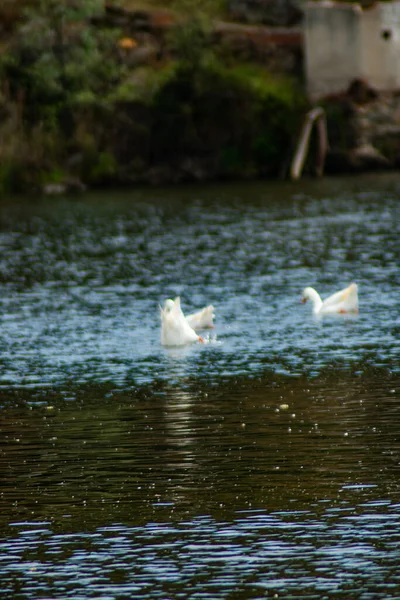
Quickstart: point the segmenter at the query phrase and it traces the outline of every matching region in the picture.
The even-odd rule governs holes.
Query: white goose
[[[208,305],[199,311],[186,316],[186,320],[191,327],[195,330],[198,330],[210,328],[214,328],[213,320],[214,316],[214,308],[212,305]]]
[[[196,341],[204,342],[202,338],[197,334],[187,321],[181,309],[180,302],[180,297],[176,297],[175,300],[166,300],[163,309],[160,305],[161,325],[161,344],[165,346],[180,346],[195,342]]]
[[[311,287],[307,287],[303,290],[302,301],[304,303],[309,299],[313,304],[313,314],[316,315],[339,314],[358,313],[358,288],[357,284],[353,283],[351,285],[333,294],[323,301],[320,297],[316,290]]]
[[[192,329],[197,330],[195,331],[210,328],[214,328],[213,320],[214,316],[214,308],[211,304],[198,311],[184,317]],[[164,310],[170,311],[174,305],[174,301],[170,299],[167,299],[164,304]]]

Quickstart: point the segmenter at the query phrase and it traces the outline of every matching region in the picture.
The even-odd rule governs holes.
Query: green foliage
[[[182,68],[186,70],[195,70],[204,66],[213,58],[211,47],[213,28],[212,18],[221,13],[221,6],[225,3],[221,0],[175,0],[174,7],[179,13],[181,17],[177,24],[171,31],[169,37],[169,43],[176,57],[180,62]]]
[[[306,107],[305,97],[293,80],[271,76],[260,67],[249,65],[226,66],[219,61],[211,50],[211,17],[223,4],[218,0],[173,0],[182,17],[171,33],[171,43],[175,57],[166,65],[124,67],[116,41],[122,34],[117,30],[92,26],[89,16],[102,12],[103,0],[72,1],[68,0],[29,0],[30,7],[8,47],[0,55],[0,74],[5,83],[0,100],[0,130],[0,191],[18,185],[25,189],[36,183],[56,183],[66,177],[68,169],[90,184],[104,184],[137,174],[141,176],[153,167],[165,166],[166,174],[182,167],[189,158],[208,174],[208,169],[220,176],[277,174]]]
[[[297,132],[302,115],[307,106],[306,96],[296,81],[287,77],[273,76],[261,68],[254,65],[245,64],[231,69],[230,75],[239,87],[248,89],[253,94],[248,116],[248,125],[252,130],[252,153],[256,164],[260,166],[264,165],[267,169],[276,168],[286,154],[292,140]]]
[[[1,197],[14,191],[16,191],[16,184],[18,180],[19,170],[17,165],[14,161],[10,161],[4,162],[0,162],[0,197]]]
[[[84,154],[84,158],[81,175],[83,179],[92,185],[96,185],[105,184],[115,176],[118,170],[118,166],[114,157],[109,151],[101,151],[90,145],[88,145]]]
[[[222,172],[233,173],[236,169],[243,174],[253,172],[277,173],[297,131],[306,105],[305,95],[298,88],[295,82],[289,79],[274,78],[261,69],[242,66],[228,68],[215,61],[192,72],[183,69],[177,70],[175,78],[162,88],[155,98],[153,106],[155,120],[154,135],[154,156],[158,161],[166,157],[171,161],[179,161],[187,153],[201,157],[209,154],[215,156]]]
[[[112,104],[122,102],[139,102],[146,105],[151,103],[153,99],[167,83],[176,76],[176,72],[177,66],[175,62],[172,62],[160,70],[147,66],[142,66],[135,69],[135,71],[130,73],[115,86],[107,97],[107,101]]]
[[[20,27],[8,52],[2,55],[0,69],[4,78],[8,80],[11,93],[18,94],[24,99],[24,118],[31,124],[41,122],[50,129],[55,129],[61,122],[68,131],[70,125],[70,107],[76,97],[85,93],[101,94],[119,78],[121,71],[115,58],[115,40],[118,32],[108,32],[92,27],[87,19],[102,10],[103,0],[87,0],[83,3],[72,3],[67,0],[39,0],[35,6],[26,10],[24,22]]]
[[[176,57],[180,60],[182,68],[189,70],[194,70],[203,66],[211,55],[210,46],[211,30],[210,23],[200,15],[188,19],[176,26],[171,32],[169,42]]]
[[[208,18],[219,16],[226,6],[226,0],[174,0],[170,2],[172,8],[181,14],[188,16],[204,15]]]
[[[224,174],[229,174],[233,175],[236,173],[240,172],[243,163],[243,159],[241,150],[239,147],[230,145],[221,148],[219,155],[220,168]]]
[[[101,152],[97,155],[97,159],[93,166],[90,175],[90,179],[95,182],[100,182],[107,179],[115,174],[117,170],[117,166],[114,157],[108,152]]]
[[[64,170],[57,166],[56,166],[48,170],[41,172],[40,179],[43,184],[48,183],[59,183],[64,180],[66,175]]]
[[[40,183],[49,181],[53,181],[59,171],[58,162],[62,153],[60,140],[57,133],[46,131],[40,126],[36,126],[29,133],[22,128],[18,115],[11,114],[8,120],[0,125],[0,193],[30,191]]]

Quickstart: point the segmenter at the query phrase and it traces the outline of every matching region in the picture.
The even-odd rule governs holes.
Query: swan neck
[[[316,313],[321,309],[323,303],[322,300],[317,291],[312,288],[310,288],[309,293],[309,297],[311,301],[313,304],[313,312]]]

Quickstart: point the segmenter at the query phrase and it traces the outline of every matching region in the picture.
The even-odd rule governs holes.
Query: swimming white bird
[[[165,346],[180,346],[195,342],[196,341],[205,342],[194,330],[187,321],[181,309],[180,302],[180,297],[176,297],[175,300],[166,300],[163,309],[160,305],[161,323],[161,344]]]
[[[212,305],[208,305],[199,311],[186,316],[186,320],[193,329],[198,330],[210,328],[214,328],[213,320],[214,316],[214,308]]]
[[[214,307],[211,305],[205,307],[199,311],[186,316],[184,317],[192,329],[197,330],[205,329],[210,328],[214,328],[213,320],[214,316]],[[167,299],[164,304],[164,310],[171,310],[174,305],[174,301],[170,299]]]
[[[307,287],[303,290],[302,301],[304,303],[309,299],[313,304],[313,315],[336,314],[358,313],[358,288],[357,284],[353,283],[351,285],[333,294],[323,301],[322,300],[316,290],[311,287]]]

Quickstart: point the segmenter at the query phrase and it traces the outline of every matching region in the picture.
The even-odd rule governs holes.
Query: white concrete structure
[[[364,79],[372,87],[379,90],[389,90],[400,89],[400,2],[382,2],[363,9],[359,4],[323,2],[308,2],[306,6],[305,43],[305,56],[307,83],[309,95],[314,99],[326,94],[335,93],[345,90],[353,79],[358,78]]]

